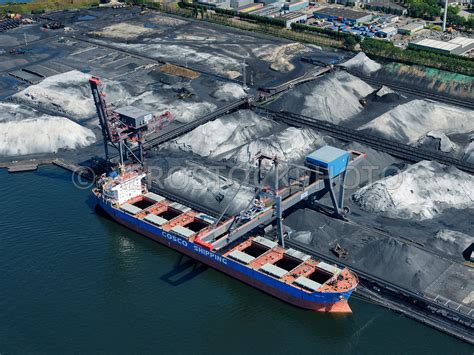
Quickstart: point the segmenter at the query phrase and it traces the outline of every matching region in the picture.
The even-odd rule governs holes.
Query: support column
[[[346,173],[347,170],[344,170],[344,171],[340,176],[339,198],[338,205],[339,208],[342,209],[344,205],[344,197],[345,189],[344,185],[345,181]]]

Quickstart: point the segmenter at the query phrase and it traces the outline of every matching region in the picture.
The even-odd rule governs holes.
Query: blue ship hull
[[[259,289],[296,306],[322,312],[351,312],[347,302],[354,289],[352,289],[342,292],[319,292],[317,291],[310,293],[255,270],[217,253],[215,253],[170,232],[165,231],[147,222],[126,213],[108,204],[98,196],[95,196],[99,207],[112,219],[134,231],[180,252],[190,257],[225,273],[254,287]]]

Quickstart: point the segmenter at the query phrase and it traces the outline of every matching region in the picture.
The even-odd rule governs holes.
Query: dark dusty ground
[[[222,60],[221,66],[225,69],[240,71],[244,58],[248,66],[248,82],[250,82],[250,73],[253,73],[253,80],[256,86],[272,86],[301,75],[312,66],[308,64],[299,62],[300,57],[309,53],[302,53],[296,56],[294,61],[299,61],[298,66],[290,73],[279,73],[270,69],[268,64],[256,56],[255,50],[260,48],[285,44],[290,42],[256,34],[251,36],[242,31],[235,30],[231,28],[212,25],[185,19],[176,19],[180,23],[174,24],[162,24],[153,11],[144,15],[137,15],[140,9],[126,10],[110,10],[104,9],[99,11],[83,11],[66,14],[51,15],[52,18],[57,18],[74,28],[72,35],[79,37],[89,32],[93,32],[108,26],[125,21],[130,24],[141,27],[145,24],[153,27],[153,32],[137,36],[133,38],[114,38],[97,36],[89,33],[85,36],[90,40],[99,42],[104,41],[116,48],[125,48],[133,52],[161,60],[169,60],[176,64],[183,65],[187,64],[194,69],[201,70],[207,73],[223,76],[212,65],[216,57]],[[86,13],[98,17],[92,21],[76,21]],[[350,56],[350,54],[342,51],[333,51],[332,56],[339,58]],[[169,50],[178,44],[185,55]],[[185,37],[191,34],[192,38]]]
[[[257,58],[251,49],[264,44],[276,45],[288,42],[262,36],[252,35],[231,29],[189,21],[173,28],[162,27],[158,36],[140,37],[130,40],[96,38],[85,35],[86,32],[126,20],[139,24],[150,21],[153,14],[138,16],[135,9],[68,12],[50,15],[74,29],[70,33],[39,30],[39,25],[25,26],[1,35],[2,47],[7,50],[22,44],[25,32],[31,51],[26,55],[15,56],[4,54],[0,57],[0,98],[4,99],[29,85],[12,77],[7,73],[35,65],[45,72],[53,74],[75,69],[110,79],[125,81],[131,95],[137,95],[148,85],[162,80],[153,70],[143,69],[134,71],[138,67],[154,63],[140,54],[192,67],[207,73],[192,81],[190,85],[197,96],[192,100],[211,102],[222,105],[209,95],[218,81],[225,81],[221,70],[240,70],[238,64],[245,58],[249,67],[248,72],[253,72],[255,86],[272,86],[299,76],[312,67],[301,62],[298,55],[293,61],[297,69],[287,74],[270,70],[267,63]],[[306,209],[291,213],[285,221],[288,226],[300,232],[294,237],[303,242],[308,242],[306,231],[310,231],[313,237],[311,244],[319,250],[329,254],[329,248],[338,242],[351,252],[347,261],[399,284],[425,292],[430,295],[440,295],[458,302],[465,298],[469,291],[474,289],[473,270],[459,264],[460,256],[449,251],[445,255],[449,260],[439,258],[417,248],[404,244],[397,239],[388,239]],[[474,210],[448,211],[435,220],[420,222],[395,220],[369,215],[350,203],[350,190],[345,197],[352,210],[351,218],[358,223],[373,226],[428,244],[430,236],[441,228],[455,227],[460,231],[471,233]],[[100,140],[94,145],[77,152],[60,152],[54,156],[81,162],[102,153]],[[351,145],[368,153],[368,161],[362,164],[377,164],[382,169],[392,164],[401,164],[398,160],[365,147]],[[184,45],[198,53],[185,58],[160,51],[156,44]],[[374,117],[396,105],[399,101],[390,103],[376,103],[362,114],[354,118],[354,122]],[[123,49],[128,43],[134,45],[146,42],[153,42],[147,47],[130,47],[137,56],[132,56],[104,47],[93,48],[95,44],[85,41],[105,41],[107,45]],[[233,59],[218,72],[212,65],[211,59],[203,60],[199,53]],[[343,52],[315,50],[310,54],[321,59],[348,56]],[[182,40],[175,38],[188,32],[212,39],[208,41]],[[79,17],[87,14],[97,16],[94,21],[79,21]],[[444,282],[455,279],[458,285],[446,287]],[[87,124],[99,133],[92,120]],[[205,159],[194,158],[205,163]],[[166,95],[175,95],[171,91]],[[188,155],[186,159],[194,159]],[[155,158],[160,159],[160,153]]]

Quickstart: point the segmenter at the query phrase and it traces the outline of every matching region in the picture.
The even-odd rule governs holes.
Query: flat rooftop
[[[462,54],[467,52],[474,48],[474,39],[463,37],[457,37],[449,41],[443,41],[435,39],[425,39],[417,40],[410,43],[414,45],[428,48],[429,49],[442,51],[447,52],[454,54]]]
[[[421,27],[424,27],[425,23],[423,22],[411,22],[413,23],[409,23],[404,26],[402,26],[399,28],[406,30],[412,30],[417,29]]]
[[[250,14],[259,15],[264,15],[278,13],[281,11],[281,7],[284,6],[280,3],[273,3],[260,8],[254,10],[249,12]]]
[[[150,114],[150,112],[144,110],[133,106],[126,106],[115,109],[114,111],[119,114],[125,116],[135,118],[139,118]]]
[[[300,12],[290,12],[275,18],[285,20],[290,20],[302,17],[303,16],[307,16],[307,14]]]
[[[417,41],[415,41],[412,43],[421,46],[437,49],[450,52],[455,49],[459,47],[459,44],[458,44],[447,42],[431,39],[424,39]]]
[[[249,3],[251,4],[244,5],[238,8],[239,12],[240,11],[248,9],[255,8],[256,6],[260,6],[261,9],[264,6],[259,3]]]
[[[464,47],[473,46],[474,46],[474,38],[471,38],[463,37],[460,36],[450,40],[449,43],[457,44],[464,48]]]
[[[383,0],[377,0],[379,1],[374,1],[367,4],[374,7],[384,7],[392,9],[396,9],[402,11],[406,10],[406,8],[402,6],[391,1]],[[395,15],[390,15],[392,16],[386,16],[388,17],[392,17]]]
[[[350,9],[334,8],[322,8],[324,9],[317,10],[313,13],[318,14],[333,16],[352,19],[357,19],[362,18],[368,16],[372,16],[372,14],[368,12],[349,10]]]

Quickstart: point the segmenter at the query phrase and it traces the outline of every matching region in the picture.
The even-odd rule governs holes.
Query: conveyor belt
[[[212,112],[211,113],[191,122],[182,125],[176,128],[153,139],[151,139],[145,142],[144,147],[146,149],[150,148],[153,146],[161,144],[171,140],[180,136],[206,123],[230,112],[233,110],[241,107],[248,104],[251,99],[250,95],[226,105]]]
[[[356,71],[346,69],[349,73],[353,75],[358,77],[364,81],[375,86],[387,86],[399,92],[408,94],[420,97],[434,100],[445,103],[470,109],[474,109],[474,101],[467,99],[465,100],[431,92],[430,91],[422,90],[422,88],[416,88],[416,89],[405,86],[402,84],[390,81],[385,80],[375,79]]]
[[[263,111],[270,115],[276,120],[295,126],[302,127],[307,127],[330,133],[332,137],[347,141],[352,141],[362,143],[375,149],[412,162],[418,162],[424,160],[434,160],[446,165],[451,165],[470,173],[474,173],[474,165],[451,157],[440,153],[429,151],[386,139],[373,136],[356,130],[306,116],[284,111],[279,112],[267,109],[259,108],[259,110]]]

